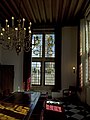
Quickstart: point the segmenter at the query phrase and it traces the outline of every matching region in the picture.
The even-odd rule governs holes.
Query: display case
[[[29,120],[35,107],[40,96],[40,93],[38,92],[14,92],[14,93],[5,99],[6,100],[0,101],[0,120],[4,119],[15,120]]]
[[[64,109],[60,102],[61,101],[50,100],[46,100],[44,104],[44,108],[42,116],[41,115],[42,120],[53,120],[51,119],[55,120],[53,119],[58,120],[66,120],[67,117],[66,117]]]

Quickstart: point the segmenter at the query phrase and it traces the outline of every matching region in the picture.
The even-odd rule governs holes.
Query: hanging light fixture
[[[29,26],[27,30],[24,25],[25,24],[25,20],[24,17],[21,21],[20,16],[21,1],[22,0],[20,0],[19,7],[19,19],[17,20],[18,24],[17,25],[13,22],[16,22],[14,21],[14,17],[12,17],[12,23],[11,27],[9,26],[7,18],[6,20],[6,24],[4,28],[3,29],[0,24],[0,41],[1,46],[5,49],[12,50],[14,47],[18,55],[23,49],[23,51],[28,52],[30,51],[31,41],[31,27],[32,23],[30,21]],[[15,27],[16,26],[18,27]]]
[[[18,25],[19,26],[15,27],[14,22],[14,17],[12,17],[12,24],[11,28],[8,24],[8,20],[6,18],[6,23],[5,28],[1,28],[0,26],[0,42],[1,46],[5,49],[9,49],[10,50],[14,48],[15,48],[15,49],[18,55],[23,49],[25,52],[29,52],[30,51],[31,37],[31,24],[32,24],[30,21],[29,26],[27,31],[29,32],[26,32],[26,27],[25,29],[24,24],[25,20],[24,17],[22,21],[19,19],[18,21]],[[20,23],[22,22],[22,24]]]

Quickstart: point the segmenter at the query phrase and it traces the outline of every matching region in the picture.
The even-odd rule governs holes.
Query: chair
[[[68,101],[70,101],[70,103],[73,99],[74,101],[74,99],[77,95],[77,91],[75,86],[69,86],[69,89],[64,89],[63,92],[63,100]]]

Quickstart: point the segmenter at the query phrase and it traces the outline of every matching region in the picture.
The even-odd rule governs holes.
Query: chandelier
[[[12,17],[12,23],[11,27],[9,26],[7,18],[6,20],[6,24],[4,28],[3,29],[0,25],[0,46],[1,44],[2,48],[6,49],[11,50],[14,48],[15,48],[17,54],[18,54],[22,51],[28,52],[30,51],[31,41],[31,27],[32,23],[30,21],[29,26],[27,29],[24,27],[25,21],[24,17],[21,21],[21,19],[17,20],[18,23],[16,28],[14,22],[14,17]]]

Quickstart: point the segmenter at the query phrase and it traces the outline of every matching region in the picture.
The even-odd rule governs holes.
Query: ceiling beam
[[[33,12],[32,7],[30,1],[31,0],[27,0],[28,8],[30,9],[28,9],[32,16],[32,19],[34,23],[36,23],[36,19]]]
[[[74,15],[76,8],[78,4],[78,0],[72,1],[74,0],[72,0],[70,6],[69,5],[69,10],[67,18],[67,22],[71,22],[71,19],[73,22],[74,16]]]
[[[26,17],[29,22],[30,20],[30,14],[28,8],[27,0],[25,1],[26,0],[22,0],[22,9],[23,13],[22,11],[22,15],[26,20]],[[24,16],[23,14],[24,12]],[[25,9],[23,9],[23,8],[24,8]]]
[[[84,17],[87,9],[88,7],[89,5],[90,7],[90,0],[88,0],[86,1],[88,2],[84,1],[81,7],[81,9],[79,13],[80,15],[80,12],[82,17],[83,16]],[[90,8],[89,6],[89,10],[90,12]],[[83,11],[81,11],[81,10],[82,10]]]
[[[40,0],[36,0],[38,11],[38,12],[40,19],[40,24],[42,20],[42,16],[40,10],[41,2],[38,1]],[[41,10],[42,10],[42,9],[41,8]]]
[[[47,22],[50,22],[50,0],[43,0],[44,4],[44,8],[46,17]]]
[[[45,9],[43,8],[45,8],[43,0],[36,0],[37,2],[39,12],[41,19],[42,22],[46,22],[46,20]]]
[[[35,14],[37,19],[41,24],[41,20],[38,7],[37,2],[37,0],[33,0],[33,2],[35,9]]]
[[[58,19],[59,9],[59,3],[60,5],[59,1],[61,0],[56,0],[56,9],[55,7],[56,11],[56,14],[55,12],[56,16],[55,18],[57,19],[55,19],[57,23]]]
[[[63,0],[63,5],[61,17],[61,22],[62,22],[64,17],[66,6],[67,0]]]
[[[61,25],[61,18],[63,6],[63,1],[61,0],[59,2],[59,8],[58,17],[58,21]]]
[[[12,4],[11,6],[9,2],[6,1],[8,0],[3,0],[3,1],[7,7],[10,12],[9,13],[10,15],[16,17],[15,11],[12,9],[13,7],[11,9]],[[12,2],[11,1],[11,3],[12,3]]]
[[[49,0],[49,5],[50,17],[50,22],[52,22],[52,12],[53,14],[52,6],[52,0]]]
[[[43,2],[42,6],[43,4],[43,9],[44,19],[45,23],[47,19],[46,13],[45,2],[46,1],[42,0]]]
[[[75,12],[74,13],[74,18],[78,12],[81,8],[82,4],[83,4],[84,0],[79,0],[77,5],[76,8]]]
[[[7,18],[7,15],[10,19],[11,16],[10,15],[4,6],[4,4],[3,6],[0,2],[0,10],[4,12],[3,13]],[[0,15],[0,17],[1,17],[1,16]]]

